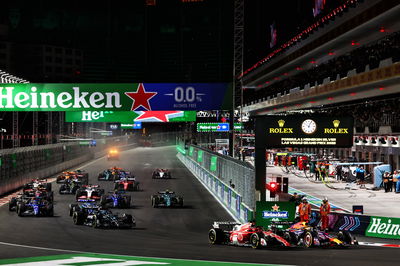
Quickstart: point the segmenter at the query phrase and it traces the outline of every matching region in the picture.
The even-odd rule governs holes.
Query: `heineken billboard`
[[[400,218],[382,217],[375,216],[371,216],[369,225],[365,233],[366,236],[385,238],[394,239],[400,239]]]
[[[49,84],[28,83],[24,84],[10,83],[12,84],[1,84],[0,89],[0,110],[5,111],[122,111],[137,111],[192,110],[226,110],[231,109],[232,105],[231,97],[232,91],[230,83],[131,83],[87,84],[63,84],[59,83]]]
[[[111,122],[122,123],[145,122],[191,122],[196,121],[196,111],[116,111],[81,111],[79,112],[66,112],[65,118],[66,122]]]
[[[230,129],[230,124],[228,123],[221,123],[214,122],[210,123],[197,123],[197,132],[228,132]],[[234,129],[235,131],[239,131],[243,128],[243,124],[241,123],[234,123]]]
[[[271,202],[257,201],[256,204],[256,225],[266,227],[266,228],[274,222],[293,222],[295,218],[295,214],[296,208],[294,202],[283,202],[275,201]],[[285,228],[289,225],[279,225],[278,223],[277,228]]]

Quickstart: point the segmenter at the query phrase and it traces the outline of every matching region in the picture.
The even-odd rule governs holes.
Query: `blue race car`
[[[126,195],[123,191],[117,191],[113,192],[109,192],[109,195],[102,195],[101,198],[100,203],[103,207],[116,208],[130,208],[131,204],[131,197],[130,195]]]
[[[26,201],[21,201],[17,203],[16,210],[18,216],[54,216],[54,205],[49,201],[44,198],[38,197],[34,197]]]
[[[159,207],[183,207],[183,197],[181,196],[176,195],[173,191],[166,190],[164,191],[159,191],[157,195],[152,195],[151,198],[152,205],[154,208]]]

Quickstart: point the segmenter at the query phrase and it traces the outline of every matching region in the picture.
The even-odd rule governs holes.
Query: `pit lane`
[[[353,265],[393,265],[398,264],[400,249],[363,246],[346,249],[277,249],[257,250],[227,246],[210,246],[206,237],[212,221],[227,221],[232,219],[213,197],[209,193],[176,158],[176,152],[173,147],[159,147],[155,148],[138,148],[122,152],[119,161],[108,161],[104,158],[87,165],[84,169],[89,172],[90,184],[100,184],[107,191],[112,190],[113,182],[97,181],[97,174],[108,167],[116,166],[131,170],[141,183],[141,192],[131,192],[134,208],[127,210],[114,210],[121,213],[125,212],[133,214],[137,223],[137,228],[132,230],[104,230],[74,225],[68,213],[68,204],[74,203],[74,195],[58,195],[58,185],[52,184],[55,195],[55,218],[19,217],[14,213],[8,211],[7,205],[0,208],[0,242],[22,245],[58,249],[58,251],[0,244],[0,258],[9,258],[39,256],[46,254],[60,254],[64,250],[142,256],[240,262],[309,265],[336,265],[340,264]],[[185,207],[181,209],[151,208],[150,198],[152,194],[165,189],[169,189],[183,195]],[[150,175],[155,168],[170,168],[174,179],[168,180],[153,180]],[[382,242],[382,240],[362,238],[359,241]]]

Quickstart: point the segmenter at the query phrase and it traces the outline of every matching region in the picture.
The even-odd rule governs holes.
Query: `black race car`
[[[87,205],[85,206],[80,206],[79,208],[75,207],[75,209],[72,214],[73,221],[75,225],[84,225],[91,226],[95,228],[132,228],[136,226],[136,223],[132,215],[124,213],[121,216],[113,214],[110,210],[99,208],[96,206]]]
[[[129,195],[124,194],[126,193],[119,191],[115,191],[117,192],[109,192],[109,195],[102,195],[101,198],[100,203],[103,207],[118,208],[130,208],[131,204],[131,196]]]
[[[76,194],[77,190],[81,188],[83,185],[81,181],[77,179],[67,179],[69,180],[65,180],[65,182],[60,186],[59,191],[60,194]]]
[[[54,214],[54,206],[52,202],[50,202],[43,198],[39,197],[34,197],[26,201],[21,201],[17,203],[16,210],[18,216],[53,216]]]
[[[181,196],[176,195],[174,191],[165,190],[167,191],[159,191],[158,194],[154,195],[151,196],[151,203],[154,208],[159,207],[183,207],[183,197]]]
[[[170,171],[167,169],[155,169],[157,170],[153,171],[152,178],[155,179],[171,179],[172,177]]]

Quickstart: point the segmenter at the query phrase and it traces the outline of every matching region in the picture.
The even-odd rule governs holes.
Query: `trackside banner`
[[[369,225],[365,233],[366,236],[394,239],[400,239],[400,218],[381,217],[375,216],[371,216]]]
[[[230,83],[148,83],[82,84],[37,84],[33,83],[21,84],[0,84],[0,107],[1,111],[109,111],[133,111],[198,110],[226,110],[231,109],[231,99],[232,91]]]

